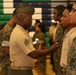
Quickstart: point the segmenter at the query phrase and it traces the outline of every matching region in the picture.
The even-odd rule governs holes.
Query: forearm
[[[44,56],[50,53],[51,51],[51,49],[46,49],[48,50],[36,50],[30,53],[29,52],[29,56],[31,56],[33,58],[38,58],[42,56]]]
[[[58,50],[57,49],[60,45],[58,43],[54,43],[56,44],[52,45],[50,49],[44,50],[35,50],[28,54],[29,56],[33,58],[37,58],[48,54],[52,51]]]
[[[53,51],[50,49],[46,49],[48,50],[36,50],[36,55],[37,53],[36,58],[47,55],[51,52]]]

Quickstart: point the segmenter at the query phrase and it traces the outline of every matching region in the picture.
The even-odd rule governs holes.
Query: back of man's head
[[[66,9],[70,10],[68,11],[71,12],[73,4],[68,4],[66,7]]]
[[[57,16],[59,17],[60,16],[61,17],[63,12],[65,8],[65,6],[63,5],[59,5],[54,8],[54,10],[55,8],[58,12]]]

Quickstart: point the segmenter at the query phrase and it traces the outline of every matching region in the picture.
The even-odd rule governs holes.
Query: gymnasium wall
[[[31,5],[35,7],[35,14],[31,17],[33,17],[33,21],[32,25],[33,25],[35,20],[38,19],[45,23],[46,26],[50,26],[51,24],[51,20],[53,15],[52,10],[53,12],[53,7],[54,7],[61,4],[64,5],[65,5],[69,2],[73,3],[74,2],[76,1],[74,0],[0,0],[0,25],[1,25],[7,22],[7,20],[8,22],[11,17],[11,15],[13,11],[16,6],[23,3],[24,4]]]

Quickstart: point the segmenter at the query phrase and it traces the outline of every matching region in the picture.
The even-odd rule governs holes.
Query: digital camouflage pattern
[[[2,36],[1,31],[0,34],[0,54],[2,52],[1,49],[1,48]]]
[[[56,52],[55,50],[53,57],[54,55],[54,69],[56,73],[56,75],[65,75],[65,70],[64,72],[60,65],[60,59],[61,55],[62,45],[64,35],[68,32],[66,29],[59,25],[59,26],[56,32],[56,42],[57,42],[61,45],[57,50]]]
[[[3,50],[2,50],[2,56],[1,57],[2,58],[1,61],[3,66],[3,72],[4,72],[4,75],[8,75],[8,68],[10,64],[9,54],[7,55],[7,54],[4,54]],[[2,29],[1,34],[2,34],[2,41],[9,41],[10,40],[10,36],[12,31],[12,28],[11,25],[9,25],[8,23],[6,24],[5,27]],[[2,48],[1,48],[2,49]]]
[[[44,47],[46,47],[46,37],[44,33],[40,32],[40,33],[37,33],[37,32],[35,34],[33,38],[33,41],[35,41],[36,38],[38,38],[39,39],[39,43],[41,43],[42,44],[42,49],[46,49]],[[38,44],[34,46],[38,49]],[[37,47],[36,47],[37,46]]]
[[[76,75],[76,38],[74,38],[73,42],[69,51],[68,52],[67,65],[66,71],[66,75]]]
[[[36,32],[33,38],[33,42],[37,37],[39,39],[39,43],[42,44],[42,50],[46,49],[47,47],[46,42],[46,38],[45,34],[41,32],[39,33]],[[37,66],[39,71],[40,69],[40,72],[45,72],[46,70],[46,56],[44,56],[39,58],[38,57],[36,64],[36,68]],[[39,44],[35,44],[37,45],[34,45],[36,49],[39,49]]]
[[[7,23],[4,28],[3,28],[1,32],[2,32],[2,41],[9,41],[10,40],[10,36],[12,31],[12,29],[11,25],[10,25]]]
[[[0,74],[2,73],[2,64],[1,60],[2,56],[1,58],[2,53],[1,44],[2,40],[2,36],[1,35],[2,35],[0,31]]]

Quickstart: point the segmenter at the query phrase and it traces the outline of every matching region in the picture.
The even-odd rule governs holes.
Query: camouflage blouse
[[[39,39],[39,43],[42,44],[42,49],[45,49],[47,47],[46,44],[46,37],[44,33],[40,32],[41,33],[35,33],[34,38],[33,36],[33,40],[34,42],[37,37]],[[36,44],[35,47],[37,49],[38,49],[38,45],[40,44]]]
[[[10,24],[9,26],[8,22],[2,30],[1,33],[2,39],[1,44],[2,42],[3,41],[9,41],[10,40],[10,36],[13,29],[11,26]],[[4,54],[3,49],[2,51],[1,61],[3,65],[3,67],[9,66],[8,65],[10,64],[9,55]],[[2,50],[2,47],[1,48]]]
[[[3,28],[1,32],[2,32],[2,41],[9,41],[11,33],[13,29],[14,28],[10,27],[12,26],[7,23],[4,28]]]
[[[67,61],[69,62],[67,62],[66,75],[76,75],[76,38],[74,38],[72,45],[69,51],[68,52],[68,56]]]

